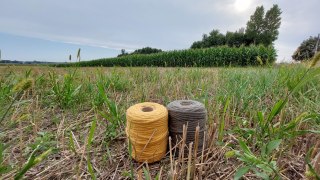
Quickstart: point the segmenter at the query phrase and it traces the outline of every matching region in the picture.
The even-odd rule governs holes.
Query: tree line
[[[249,21],[247,23],[246,28],[241,28],[234,32],[229,31],[225,34],[221,33],[218,29],[214,29],[208,34],[203,34],[202,40],[196,41],[191,45],[191,49],[206,48],[228,45],[227,46],[231,47],[235,47],[255,45],[261,45],[268,46],[273,45],[273,42],[278,38],[279,32],[278,30],[281,24],[281,11],[278,5],[276,4],[265,13],[264,6],[258,6],[255,11],[251,16]],[[119,57],[136,54],[150,54],[162,52],[163,50],[149,47],[144,47],[146,48],[138,49],[131,53],[126,52],[124,48],[118,56]]]
[[[148,47],[143,47],[145,48],[138,49],[131,53],[126,52],[125,49],[121,49],[121,54],[120,54],[116,57],[128,56],[126,55],[142,54],[150,54],[162,52],[162,50],[160,49]]]
[[[273,42],[278,39],[280,24],[281,26],[281,19],[280,15],[282,13],[278,5],[274,4],[272,8],[271,8],[265,13],[264,6],[258,6],[255,11],[253,15],[251,15],[250,19],[247,23],[245,28],[241,28],[237,31],[233,32],[228,31],[226,34],[220,33],[219,29],[214,29],[208,34],[203,34],[202,40],[194,42],[191,46],[192,49],[213,47],[226,45],[232,47],[239,47],[243,45],[245,46],[263,44],[261,45],[268,46],[273,45]]]

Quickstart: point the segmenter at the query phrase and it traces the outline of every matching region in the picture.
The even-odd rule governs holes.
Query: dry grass
[[[98,179],[130,179],[131,168],[135,179],[147,178],[142,168],[146,168],[153,180],[158,175],[160,179],[233,179],[235,173],[244,163],[238,160],[236,156],[226,158],[225,154],[239,145],[237,140],[242,135],[234,133],[224,133],[222,144],[217,144],[217,128],[222,115],[225,116],[226,130],[232,130],[242,118],[250,127],[250,121],[254,119],[255,114],[254,110],[268,110],[287,88],[278,82],[282,71],[278,69],[253,69],[181,68],[82,68],[77,70],[73,83],[77,85],[82,84],[80,93],[68,107],[63,108],[55,101],[52,92],[52,85],[49,79],[49,71],[57,74],[57,80],[63,81],[64,76],[71,73],[74,69],[27,66],[0,66],[1,81],[5,82],[4,76],[14,76],[9,82],[13,84],[24,78],[26,70],[31,69],[31,76],[35,81],[34,86],[23,93],[15,103],[6,117],[0,128],[0,138],[3,143],[10,144],[4,155],[4,164],[12,166],[12,170],[1,175],[1,179],[11,179],[16,174],[26,161],[33,147],[32,145],[41,142],[44,149],[51,147],[56,150],[42,162],[29,170],[25,175],[26,179],[92,179],[88,167],[88,159],[91,163],[95,174]],[[137,163],[131,160],[124,131],[124,112],[130,105],[143,101],[152,101],[166,105],[169,102],[176,99],[194,99],[204,102],[208,110],[209,120],[205,138],[205,148],[198,152],[195,145],[185,144],[183,140],[176,146],[169,148],[167,155],[159,162],[147,165],[143,163]],[[293,145],[291,149],[285,151],[277,161],[282,179],[305,179],[305,165],[304,158],[311,142],[309,134],[292,140]],[[318,103],[320,86],[316,84],[309,84],[301,92],[291,99],[283,118],[289,120],[303,112],[320,111]],[[121,121],[120,125],[113,126],[112,121],[100,113],[112,114],[110,108],[104,104],[98,104],[96,84],[101,80],[99,73],[106,77],[115,77],[116,82],[111,82],[105,91],[108,96],[117,106]],[[97,118],[97,123],[92,144],[88,151],[88,135],[94,118]],[[226,114],[222,114],[224,98],[227,95],[231,96],[232,102]],[[248,78],[256,79],[268,77],[265,92],[259,84],[252,81]],[[253,172],[249,172],[242,178],[247,179],[259,179]],[[258,94],[263,92],[262,96],[244,99],[245,95],[249,96],[250,92]],[[191,150],[185,158],[182,146],[188,146]],[[2,101],[4,107],[11,98],[11,91],[7,99]],[[246,85],[246,89],[241,90],[241,85]],[[243,70],[252,74],[241,74]],[[115,127],[112,132],[109,127]],[[73,141],[74,149],[70,146]],[[253,151],[256,147],[251,147]]]

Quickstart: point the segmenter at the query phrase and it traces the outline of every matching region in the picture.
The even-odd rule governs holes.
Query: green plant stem
[[[21,93],[20,91],[14,98],[11,102],[9,106],[6,110],[6,111],[2,117],[0,121],[0,125],[2,122],[5,118],[9,111],[13,105],[14,103],[17,99]]]

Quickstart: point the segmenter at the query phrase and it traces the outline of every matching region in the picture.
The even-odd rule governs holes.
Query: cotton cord
[[[168,139],[168,113],[167,108],[159,104],[150,102],[145,102],[134,105],[127,109],[126,116],[127,121],[126,128],[126,134],[129,140],[132,147],[132,156],[136,161],[141,162],[146,162],[150,163],[161,160],[165,156],[167,147]]]
[[[183,134],[183,125],[185,124],[187,127],[187,134],[185,143],[187,146],[190,142],[194,142],[195,138],[196,127],[199,125],[200,128],[199,135],[198,150],[202,150],[204,134],[207,118],[207,112],[204,105],[198,101],[188,100],[177,100],[168,104],[167,107],[169,114],[169,132],[172,139],[173,145],[180,142],[182,138]]]

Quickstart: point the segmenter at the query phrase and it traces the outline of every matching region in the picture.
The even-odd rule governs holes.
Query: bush
[[[162,51],[163,50],[154,48],[148,47],[143,47],[145,48],[135,50],[133,53],[130,54],[150,54],[162,52]]]
[[[276,51],[272,46],[268,47],[262,46],[252,46],[246,47],[242,46],[238,48],[234,47],[221,46],[221,47],[199,49],[177,50],[145,55],[138,54],[138,55],[132,54],[134,55],[120,57],[110,58],[106,58],[95,60],[89,61],[85,61],[69,64],[62,64],[56,65],[60,67],[69,66],[104,66],[108,67],[115,66],[147,66],[170,67],[207,67],[230,66],[254,66],[264,64],[271,64],[275,62],[276,58]]]
[[[120,54],[116,57],[127,56],[135,54],[150,54],[162,52],[162,51],[163,50],[154,48],[148,47],[143,47],[145,48],[138,49],[131,53],[127,53],[124,48],[123,50],[122,48],[121,53],[122,54]]]
[[[303,41],[294,53],[293,52],[292,58],[297,61],[302,61],[307,60],[313,57],[315,53],[316,46],[318,39],[318,37],[309,37],[309,38]],[[320,48],[320,44],[318,44],[318,51]]]

